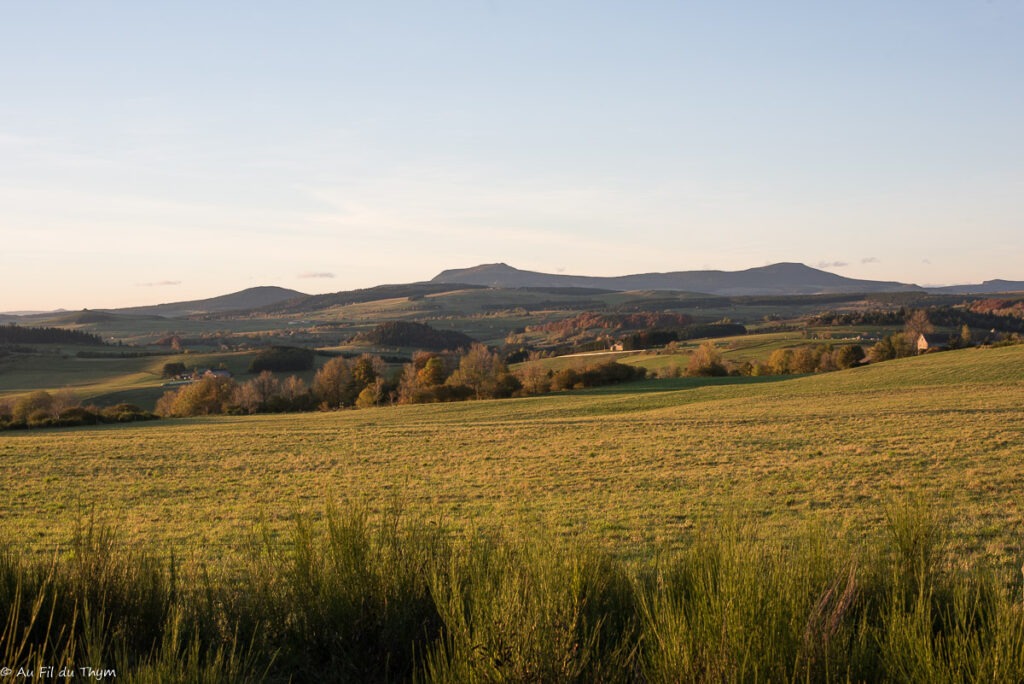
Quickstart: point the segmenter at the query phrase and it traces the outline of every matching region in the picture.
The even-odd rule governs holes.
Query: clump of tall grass
[[[81,666],[115,672],[120,679],[136,682],[179,681],[227,682],[249,681],[260,671],[254,654],[236,646],[201,642],[198,621],[204,618],[179,593],[173,561],[165,565],[153,556],[123,547],[109,527],[88,524],[80,528],[68,550],[47,560],[26,556],[9,543],[0,548],[0,665],[17,673],[22,668],[48,679],[71,679],[84,677]],[[70,667],[70,676],[61,676],[59,672]]]
[[[1020,681],[1024,676],[1024,614],[1018,582],[1000,582],[993,571],[982,568],[965,574],[942,565],[942,523],[929,508],[916,504],[887,510],[887,538],[859,548],[846,546],[823,530],[811,530],[787,545],[758,539],[757,530],[732,524],[704,534],[689,548],[670,559],[661,559],[638,583],[642,619],[641,656],[645,681]]]
[[[343,509],[328,508],[323,525],[315,526],[308,517],[298,516],[290,539],[280,543],[268,539],[253,549],[229,609],[272,652],[276,652],[275,669],[298,681],[398,681],[410,679],[425,646],[438,638],[442,625],[429,585],[432,567],[450,556],[450,541],[437,525],[409,520],[394,512],[372,525],[365,509],[355,506]]]
[[[624,566],[593,550],[564,545],[542,537],[538,540],[478,540],[463,547],[445,563],[436,566],[430,584],[444,627],[442,637],[427,657],[425,675],[430,681],[449,682],[490,681],[550,681],[554,682],[629,681],[636,675],[634,668],[638,629],[632,584]]]
[[[851,546],[825,529],[811,529],[786,543],[763,539],[759,529],[730,522],[701,533],[681,552],[630,563],[536,529],[510,536],[485,535],[457,540],[435,524],[396,514],[373,518],[361,507],[329,508],[321,522],[299,515],[288,539],[261,539],[227,567],[212,569],[166,561],[122,547],[109,529],[84,526],[71,550],[45,562],[22,555],[9,545],[0,550],[0,665],[31,668],[66,663],[116,669],[120,681],[361,681],[543,681],[547,682],[806,681],[1021,681],[1024,677],[1024,609],[1019,576],[1010,580],[987,568],[964,573],[945,563],[941,519],[922,506],[891,507],[887,515],[887,537]]]
[[[799,679],[840,680],[859,671],[855,678],[873,675],[863,656],[872,645],[863,623],[864,593],[874,589],[870,571],[861,565],[858,555],[829,543],[824,535],[809,533],[788,546],[758,539],[754,530],[732,523],[701,535],[688,549],[669,559],[661,559],[638,584],[640,610],[643,621],[642,650],[643,672],[647,681],[790,681]]]
[[[888,528],[892,542],[892,558],[885,602],[879,609],[878,642],[886,672],[893,679],[923,681],[1021,681],[1024,677],[1024,606],[1018,577],[1011,583],[999,580],[992,568],[977,568],[968,575],[943,570],[939,560],[942,542],[942,522],[933,510],[917,502],[887,509]]]

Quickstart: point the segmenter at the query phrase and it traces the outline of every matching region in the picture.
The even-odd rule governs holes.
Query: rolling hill
[[[994,279],[985,281],[979,284],[970,284],[936,287],[928,287],[927,291],[938,294],[990,294],[1005,293],[1024,292],[1024,281],[1012,281],[1000,279]]]
[[[543,293],[567,297],[597,296],[621,292],[644,293],[651,297],[660,292],[673,292],[675,296],[746,297],[770,297],[896,293],[956,296],[1024,292],[1024,281],[995,279],[976,284],[922,287],[914,284],[849,278],[801,264],[785,262],[737,271],[706,270],[644,273],[610,277],[552,274],[518,269],[503,263],[484,264],[468,268],[444,270],[429,281],[380,285],[361,289],[312,295],[277,286],[261,286],[207,299],[112,309],[93,309],[88,312],[94,319],[105,314],[170,318],[185,318],[191,316],[240,314],[281,315],[307,314],[350,305],[392,299],[414,300],[465,290],[517,290],[522,293]],[[80,317],[82,312],[50,311],[0,313],[0,322],[56,321],[65,316]],[[81,320],[69,320],[64,323],[85,323]]]
[[[381,285],[369,288],[314,295],[303,295],[299,298],[271,303],[259,308],[268,313],[284,314],[305,313],[353,304],[399,298],[419,298],[429,295],[456,291],[468,287],[462,284],[450,285],[449,283],[427,283],[395,284]],[[483,286],[471,286],[481,290]]]
[[[781,263],[733,272],[713,270],[639,274],[611,277],[601,277],[549,274],[520,270],[502,263],[443,271],[432,279],[432,283],[460,283],[509,288],[536,287],[571,287],[602,288],[622,291],[645,290],[669,290],[728,296],[755,295],[785,295],[923,291],[919,286],[895,282],[852,279],[816,269],[797,263]]]
[[[295,299],[305,298],[310,296],[298,291],[274,286],[259,286],[237,292],[207,299],[108,310],[113,313],[139,315],[155,315],[172,318],[184,317],[192,315],[211,314],[257,309]]]

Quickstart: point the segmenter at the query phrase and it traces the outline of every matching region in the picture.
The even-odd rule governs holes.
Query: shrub
[[[100,416],[93,410],[84,407],[78,406],[69,409],[63,412],[59,420],[59,425],[64,426],[94,425],[100,422]]]
[[[445,354],[419,351],[413,354],[411,363],[405,364],[397,384],[396,392],[398,404],[427,403],[442,400],[438,398],[440,395],[447,396],[451,393],[446,390],[439,390],[452,374],[452,369],[459,364],[459,357],[453,354]]]
[[[555,391],[560,391],[583,387],[580,380],[580,374],[575,368],[565,368],[555,374],[551,380],[551,388]]]
[[[450,385],[457,386],[461,385],[470,388],[476,399],[509,397],[520,385],[517,379],[510,373],[498,354],[493,352],[483,344],[473,344],[469,350],[459,358],[459,366],[445,382]]]
[[[10,422],[13,418],[13,412],[14,400],[12,399],[0,397],[0,420]]]
[[[612,361],[608,361],[599,365],[587,368],[580,374],[579,383],[586,387],[593,387],[626,382],[646,377],[647,369],[639,366],[633,366]]]
[[[905,333],[898,333],[884,338],[873,346],[868,353],[868,357],[872,362],[876,362],[912,356],[917,353],[915,342],[916,338],[911,339],[911,336]]]
[[[16,400],[12,408],[12,421],[17,422],[28,423],[30,415],[44,413],[48,416],[52,410],[54,399],[48,392],[40,390],[31,393]]]
[[[304,348],[281,346],[273,346],[259,352],[250,364],[248,372],[254,374],[258,374],[264,371],[281,372],[306,371],[313,368],[315,357],[314,350]]]
[[[262,371],[258,377],[238,386],[235,390],[232,401],[243,413],[255,413],[267,410],[270,403],[281,394],[282,390],[281,384],[270,371]]]
[[[859,345],[851,345],[842,347],[836,351],[836,356],[835,361],[838,368],[845,369],[853,367],[859,364],[866,356],[863,348]]]
[[[466,385],[457,385],[445,384],[435,386],[425,391],[432,397],[431,401],[445,402],[462,401],[468,400],[474,396],[474,390]]]
[[[783,348],[774,350],[769,357],[766,366],[770,374],[775,375],[785,375],[793,372],[793,349]]]
[[[316,374],[313,384],[313,391],[318,400],[327,408],[335,408],[352,405],[362,388],[356,390],[353,378],[351,362],[343,357],[336,357],[327,362]]]
[[[156,414],[164,416],[188,416],[218,414],[223,413],[231,403],[237,384],[229,378],[215,377],[205,377],[176,391],[166,392],[156,405]]]
[[[571,389],[580,389],[632,381],[646,377],[648,371],[642,367],[623,364],[613,361],[609,361],[597,365],[580,368],[566,368],[553,374],[550,380],[550,388],[555,391],[561,391]]]
[[[358,396],[355,404],[357,408],[370,408],[380,404],[384,401],[385,395],[385,384],[382,378],[377,378],[372,385],[365,386]]]
[[[126,403],[122,403],[117,405],[103,408],[100,412],[100,418],[105,422],[129,422],[156,419],[156,415],[135,405]]]
[[[661,379],[672,378],[677,378],[682,376],[683,372],[678,364],[675,363],[659,368],[656,373],[656,377]]]
[[[522,386],[522,393],[526,395],[542,394],[551,391],[551,383],[553,374],[543,364],[538,353],[534,352],[527,361],[517,368],[515,372]]]
[[[173,378],[185,374],[187,371],[185,364],[180,362],[170,362],[163,365],[161,375],[165,378]]]
[[[691,355],[687,368],[687,376],[726,376],[728,372],[722,360],[721,353],[712,340],[701,344]]]
[[[28,427],[37,428],[48,427],[56,425],[56,421],[51,415],[50,411],[45,409],[38,409],[31,412],[31,414],[26,417],[25,422]]]

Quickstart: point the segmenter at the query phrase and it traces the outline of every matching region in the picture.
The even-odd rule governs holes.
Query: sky
[[[595,275],[702,269],[738,270],[783,261],[801,262],[850,277],[932,284],[971,283],[993,278],[1024,280],[1024,4],[1016,0],[805,2],[448,1],[420,2],[0,2],[0,311],[105,308],[204,298],[264,284],[318,293],[429,279],[442,270],[496,262],[544,272]]]

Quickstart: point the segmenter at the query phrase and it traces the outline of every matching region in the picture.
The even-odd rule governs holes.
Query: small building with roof
[[[919,354],[930,351],[944,350],[950,348],[950,339],[949,335],[932,333],[923,333],[918,336],[916,347]]]

